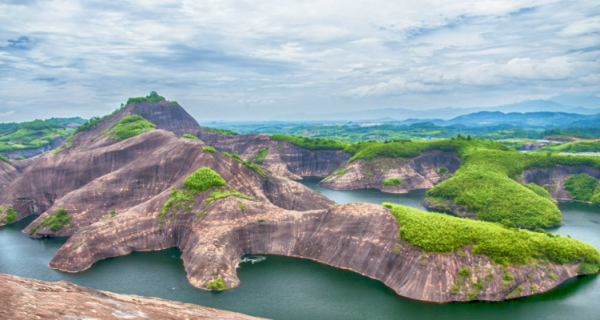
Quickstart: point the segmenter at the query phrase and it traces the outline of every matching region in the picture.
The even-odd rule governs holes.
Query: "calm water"
[[[76,274],[67,274],[55,271],[46,266],[65,239],[33,240],[20,232],[32,218],[6,227],[0,227],[0,272],[50,281],[65,280],[84,286],[121,293],[153,296],[228,310],[274,319],[514,319],[598,319],[600,312],[600,279],[596,276],[577,278],[551,292],[534,297],[499,303],[476,302],[472,303],[434,304],[415,301],[399,297],[392,291],[379,282],[345,270],[340,270],[307,260],[274,256],[268,256],[266,260],[255,263],[242,263],[237,273],[242,281],[240,287],[215,294],[192,288],[187,281],[178,249],[170,249],[157,252],[133,253],[127,256],[100,261],[84,273]],[[582,203],[560,203],[565,225],[550,231],[587,241],[600,249],[600,208]],[[388,201],[416,207],[425,195],[425,191],[417,191],[404,195],[391,195],[372,190],[348,191],[334,191],[315,187],[317,179],[306,179],[303,183],[318,190],[338,203],[355,202],[359,201],[377,203]]]

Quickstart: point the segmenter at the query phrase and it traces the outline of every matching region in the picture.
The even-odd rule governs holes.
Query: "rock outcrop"
[[[45,319],[141,319],[145,318],[154,319],[229,319],[243,320],[260,319],[242,314],[156,298],[143,297],[134,295],[125,295],[90,289],[62,281],[54,283],[2,274],[0,274],[0,318],[14,320]]]
[[[319,183],[321,186],[336,190],[348,190],[372,188],[378,189],[387,193],[406,193],[412,190],[419,189],[431,189],[436,184],[455,172],[460,167],[461,161],[455,154],[436,151],[426,152],[417,157],[404,159],[379,158],[369,161],[362,159],[357,160],[340,168],[333,174],[325,180]],[[403,184],[395,186],[384,186],[383,181],[391,178],[399,178]],[[445,167],[444,172],[439,170]]]
[[[65,150],[60,153],[75,153],[84,150],[90,150],[95,148],[99,148],[111,145],[117,142],[110,135],[106,135],[106,132],[116,125],[117,122],[124,117],[134,115],[140,115],[146,120],[156,125],[157,129],[161,129],[167,131],[172,132],[179,137],[186,133],[193,134],[198,131],[200,127],[195,119],[188,114],[178,103],[165,100],[152,103],[147,101],[137,102],[131,102],[123,108],[104,118],[104,119],[87,130],[82,130],[73,137],[72,141],[68,142],[62,146]]]
[[[600,179],[600,170],[585,166],[578,167],[568,166],[559,166],[561,165],[551,168],[541,168],[525,171],[521,176],[522,180],[527,183],[533,183],[546,188],[549,192],[551,197],[557,200],[571,200],[571,197],[568,192],[564,190],[564,181],[568,179],[572,175],[584,173],[597,179]]]
[[[2,161],[0,161],[0,191],[1,191],[5,188],[17,177],[19,173],[18,172],[14,166]]]
[[[346,268],[381,281],[402,296],[425,301],[442,302],[470,300],[476,279],[487,279],[475,298],[482,300],[502,300],[546,291],[577,275],[578,265],[543,265],[503,268],[481,255],[473,256],[469,247],[463,252],[443,254],[425,253],[400,239],[397,219],[383,206],[368,204],[350,204],[338,206],[317,192],[276,173],[287,170],[292,177],[311,175],[326,176],[348,160],[349,155],[336,151],[307,151],[285,142],[274,141],[267,137],[255,135],[247,137],[231,136],[222,143],[203,135],[204,141],[223,150],[250,158],[261,148],[268,146],[268,153],[262,163],[269,168],[265,177],[242,163],[221,153],[204,150],[206,143],[158,129],[121,141],[98,140],[63,153],[41,155],[15,168],[17,174],[0,193],[0,207],[9,206],[16,210],[18,220],[33,214],[41,215],[24,230],[34,237],[70,236],[49,264],[51,268],[66,272],[81,272],[99,260],[125,255],[131,252],[179,247],[190,284],[205,290],[211,281],[221,278],[226,287],[231,288],[239,284],[235,268],[244,254],[276,254],[311,259],[340,268]],[[437,169],[445,166],[451,173],[459,167],[459,160],[448,154],[431,152],[390,166],[409,168],[426,183],[440,178]],[[185,189],[183,180],[200,168],[209,168],[222,177],[227,185],[222,189],[213,189],[191,195],[189,199],[166,209],[165,205],[173,196],[172,191]],[[469,282],[465,279],[462,291],[451,291],[464,267],[474,271]],[[110,125],[102,122],[82,135],[89,138],[101,135]],[[45,223],[60,208],[66,208],[68,221]],[[138,109],[130,105],[116,113],[125,116]],[[503,283],[501,275],[507,271],[514,275],[514,281]],[[104,121],[114,123],[119,120],[111,118]]]
[[[253,134],[247,135],[227,135],[202,129],[197,132],[196,136],[208,144],[223,152],[239,154],[243,159],[250,160],[257,154],[258,150],[268,147],[268,152],[261,165],[270,171],[275,175],[298,180],[308,176],[325,177],[329,175],[351,158],[351,155],[338,150],[324,150],[312,151],[305,149],[299,147],[286,141],[275,141],[270,136]]]

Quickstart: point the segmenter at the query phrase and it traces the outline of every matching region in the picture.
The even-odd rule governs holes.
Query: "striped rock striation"
[[[336,190],[349,190],[375,188],[387,193],[405,193],[417,189],[430,189],[460,168],[461,161],[455,154],[435,151],[421,153],[418,157],[403,159],[379,158],[369,161],[359,159],[343,166],[318,184],[324,187]],[[384,180],[398,178],[402,183],[396,186],[387,186],[383,185]],[[445,167],[445,171],[439,170]]]
[[[193,139],[184,138],[159,128],[122,141],[105,140],[97,145],[88,137],[98,137],[116,121],[114,114],[84,133],[87,142],[76,136],[79,146],[57,154],[42,154],[14,168],[19,172],[0,193],[0,207],[11,206],[21,219],[29,215],[41,215],[24,230],[34,237],[70,236],[49,264],[51,268],[66,272],[82,272],[101,259],[125,255],[131,252],[179,247],[190,284],[205,290],[211,281],[221,278],[227,288],[238,286],[236,267],[244,254],[276,254],[311,259],[336,267],[348,269],[381,281],[402,296],[425,301],[442,302],[471,300],[476,280],[490,274],[495,275],[481,286],[475,300],[501,300],[544,292],[577,275],[579,264],[551,264],[505,267],[492,263],[486,256],[473,255],[470,246],[456,253],[426,253],[399,238],[399,222],[386,207],[361,203],[337,205],[319,193],[290,179],[278,176],[274,166],[277,162],[294,175],[327,175],[350,157],[342,152],[310,152],[284,142],[276,142],[262,136],[243,137],[233,136],[227,138],[228,152],[240,153],[247,157],[257,151],[239,145],[250,144],[249,139],[264,141],[255,148],[270,147],[263,164],[268,167],[265,177],[242,163],[221,153],[205,150],[206,143]],[[200,168],[209,168],[224,180],[226,186],[203,191],[181,200],[178,206],[175,190],[185,190],[184,180]],[[423,160],[446,165],[450,171],[455,170],[456,160],[443,154],[430,153],[412,161],[411,165],[431,171],[435,166],[424,166]],[[475,270],[460,292],[453,292],[452,287],[459,279],[459,271],[464,268]],[[57,224],[43,222],[56,218],[60,208],[66,209],[67,220]],[[116,117],[127,115],[140,107],[130,105],[116,113]],[[499,276],[507,270],[515,277],[508,283]],[[165,204],[174,199],[176,204],[165,209]],[[205,137],[205,142],[218,145]],[[158,109],[169,107],[159,104]]]
[[[212,319],[245,320],[260,319],[242,314],[172,301],[162,299],[112,293],[79,286],[64,281],[50,282],[0,274],[0,300],[3,304],[0,308],[0,318],[14,320],[45,319],[155,319]]]

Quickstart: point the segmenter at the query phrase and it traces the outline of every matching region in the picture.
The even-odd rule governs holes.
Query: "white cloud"
[[[294,113],[300,108],[305,112],[333,112],[351,107],[355,109],[397,105],[401,101],[417,101],[419,106],[469,105],[481,101],[504,103],[507,96],[516,99],[574,91],[590,94],[599,94],[600,50],[593,49],[600,41],[600,4],[593,0],[501,0],[459,1],[435,0],[409,1],[376,0],[364,1],[290,1],[210,0],[206,1],[182,0],[157,1],[123,0],[107,3],[99,2],[56,0],[28,2],[20,5],[0,4],[0,96],[3,104],[22,108],[15,117],[50,117],[58,113],[92,116],[113,108],[129,96],[141,95],[153,90],[180,102],[187,108],[203,117],[227,118],[233,116],[271,116],[273,111]],[[16,42],[21,36],[30,40],[25,47]],[[34,115],[42,105],[44,115]],[[229,112],[220,117],[216,112],[223,110]],[[204,106],[212,106],[209,113]]]

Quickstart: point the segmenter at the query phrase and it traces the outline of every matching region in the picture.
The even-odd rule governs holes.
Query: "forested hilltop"
[[[32,156],[49,150],[57,147],[73,132],[74,128],[82,124],[84,120],[78,117],[74,118],[53,118],[45,120],[37,120],[19,123],[0,123],[0,154],[8,158],[17,160]]]

